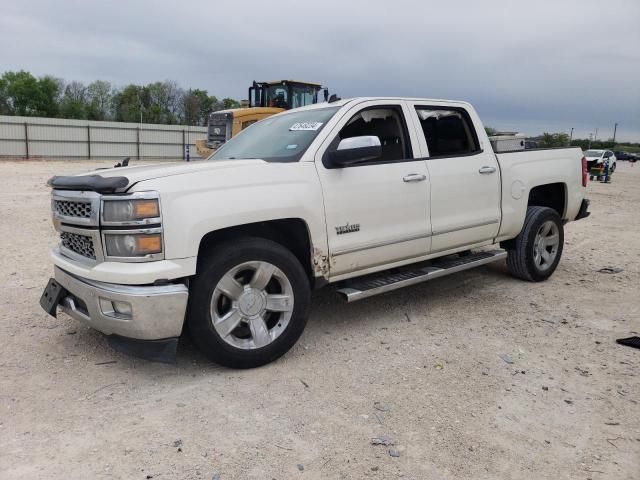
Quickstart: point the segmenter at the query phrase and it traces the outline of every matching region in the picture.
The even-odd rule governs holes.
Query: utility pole
[[[598,128],[595,129],[594,140],[593,138],[594,142],[598,140],[597,139]]]
[[[615,144],[617,128],[618,123],[615,123],[614,125],[613,142],[613,147],[611,148],[615,148]]]
[[[569,146],[571,146],[572,139],[574,128],[573,126],[571,129],[570,135]]]
[[[592,148],[591,147],[591,144],[593,136],[593,133],[589,133],[589,138],[588,149]]]

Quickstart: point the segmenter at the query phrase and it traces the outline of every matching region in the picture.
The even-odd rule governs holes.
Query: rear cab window
[[[420,106],[414,106],[429,153],[429,158],[470,155],[481,152],[478,138],[468,113],[463,108]]]

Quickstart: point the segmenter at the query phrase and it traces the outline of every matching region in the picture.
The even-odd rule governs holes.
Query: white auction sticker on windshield
[[[319,129],[323,124],[322,122],[300,122],[292,125],[289,129],[291,131],[315,131]]]

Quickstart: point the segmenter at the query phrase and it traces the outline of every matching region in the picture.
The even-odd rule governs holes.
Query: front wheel
[[[310,287],[308,278],[298,259],[289,251],[278,243],[258,238],[247,238],[214,247],[214,252],[201,262],[201,267],[191,285],[188,325],[192,340],[212,361],[233,368],[250,368],[260,366],[279,358],[293,346],[302,333],[306,323],[310,298]]]
[[[556,211],[550,208],[537,206],[529,206],[527,210],[524,224],[522,230],[515,240],[513,249],[508,250],[507,265],[510,272],[515,277],[529,281],[536,282],[545,280],[551,276],[557,267],[561,257],[563,249],[564,235],[562,222]]]

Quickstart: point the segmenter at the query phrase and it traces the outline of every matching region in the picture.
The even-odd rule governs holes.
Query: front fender
[[[163,218],[165,258],[169,259],[193,257],[197,256],[200,242],[207,233],[225,228],[259,222],[289,218],[300,218],[307,224],[313,251],[321,255],[327,253],[327,243],[321,187],[313,163],[307,162],[290,163],[262,163],[247,169],[227,169],[223,171],[202,172],[155,179],[141,182],[134,187],[136,191],[153,190],[160,192]]]

